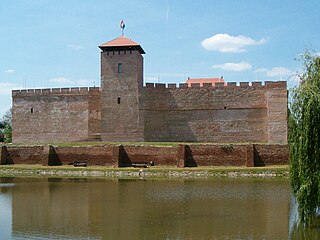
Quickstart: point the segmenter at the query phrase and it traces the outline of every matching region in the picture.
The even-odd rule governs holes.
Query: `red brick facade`
[[[250,167],[257,166],[283,165],[288,164],[289,155],[288,146],[280,144],[259,144],[255,145],[251,144],[231,145],[211,144],[209,145],[194,144],[190,145],[164,146],[112,145],[68,147],[40,146],[2,146],[0,150],[0,165],[11,164],[39,164],[52,166],[67,165],[73,164],[76,161],[84,161],[90,166],[98,165],[101,166],[124,167],[130,167],[135,163],[148,163],[153,162],[155,166],[197,167],[198,166],[246,166]]]

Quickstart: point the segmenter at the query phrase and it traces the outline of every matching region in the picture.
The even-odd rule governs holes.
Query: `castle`
[[[261,82],[225,83],[221,82],[215,83],[194,84],[183,83],[178,86],[175,84],[143,83],[143,58],[144,50],[139,44],[123,36],[98,46],[101,50],[101,87],[90,87],[12,90],[13,107],[13,142],[20,143],[76,142],[83,141],[126,142],[210,142],[223,143],[227,142],[258,143],[287,143],[287,94],[286,81],[260,83]]]

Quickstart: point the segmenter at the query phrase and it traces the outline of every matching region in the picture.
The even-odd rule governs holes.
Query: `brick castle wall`
[[[145,141],[165,141],[188,142],[254,142],[287,143],[287,97],[286,82],[266,82],[264,86],[260,81],[250,84],[241,82],[239,87],[235,83],[219,84],[204,84],[204,87],[200,87],[199,84],[193,84],[190,88],[185,84],[181,84],[177,88],[175,84],[168,84],[167,88],[165,84],[147,84],[142,90],[140,97],[140,115],[144,122],[144,135]]]
[[[101,134],[101,96],[99,88],[56,88],[54,89],[39,89],[15,90],[12,92],[13,102],[13,142],[18,143],[70,142],[79,141],[88,141],[90,138],[95,139],[95,135]]]
[[[286,82],[266,82],[264,86],[260,82],[250,83],[240,83],[240,87],[233,83],[211,85],[207,83],[202,87],[195,83],[190,87],[183,83],[178,87],[174,84],[148,84],[144,87],[139,87],[140,94],[138,100],[134,96],[128,97],[130,90],[121,95],[122,89],[115,90],[121,85],[106,84],[101,94],[100,88],[89,88],[35,89],[13,91],[13,139],[15,143],[95,141],[100,141],[101,132],[105,141],[154,141],[187,142],[216,142],[225,143],[229,142],[276,143],[287,143],[287,97]],[[121,97],[120,104],[117,103],[117,97]],[[137,103],[139,103],[139,112],[137,112]]]

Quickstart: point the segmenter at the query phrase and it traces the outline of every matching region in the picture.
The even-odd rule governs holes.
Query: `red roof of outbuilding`
[[[188,85],[190,87],[192,83],[200,83],[200,86],[203,86],[203,83],[217,83],[219,82],[224,83],[224,79],[222,78],[188,78],[186,82]]]
[[[122,48],[123,47],[130,49],[137,49],[143,54],[145,53],[141,46],[139,44],[128,38],[123,36],[121,36],[105,43],[100,45],[99,48],[103,50],[106,49]]]

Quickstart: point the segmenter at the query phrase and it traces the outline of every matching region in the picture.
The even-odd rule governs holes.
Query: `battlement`
[[[287,86],[287,82],[285,81],[278,81],[274,82],[270,81],[267,81],[263,82],[244,82],[236,83],[238,82],[212,83],[204,83],[203,86],[200,86],[200,83],[192,83],[190,88],[187,83],[179,83],[181,84],[171,83],[166,84],[164,83],[145,83],[147,84],[143,88],[150,89],[187,89],[214,88],[259,88],[259,87],[268,89],[273,88],[286,88]]]
[[[12,90],[12,96],[15,97],[34,96],[54,95],[85,95],[97,93],[100,93],[100,88],[98,87],[72,87],[70,88],[57,88],[37,89],[32,89],[16,90]]]

